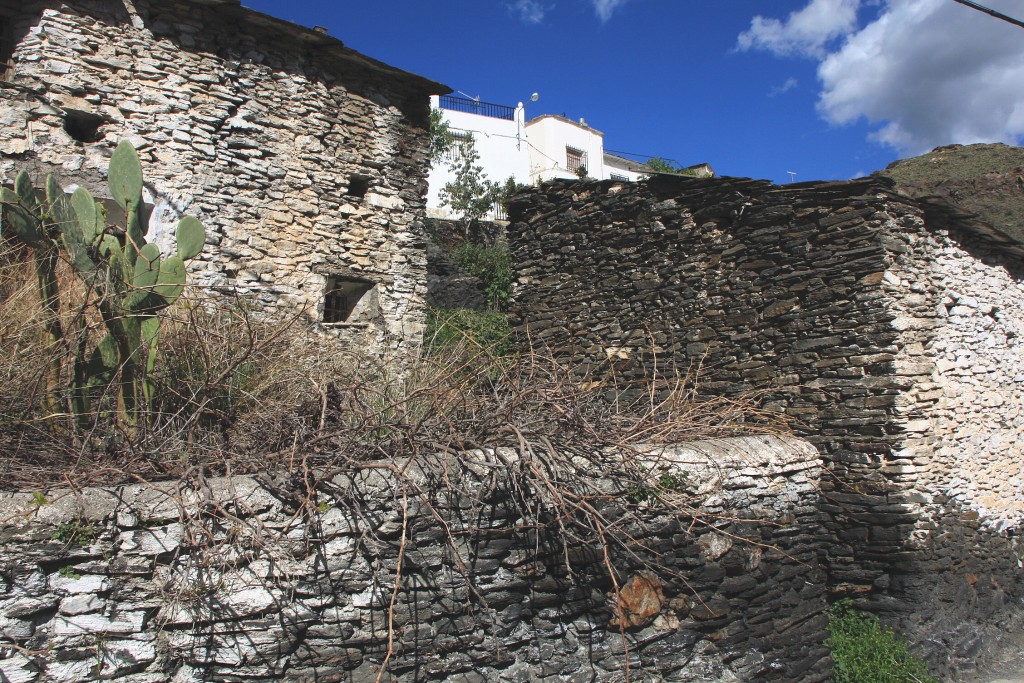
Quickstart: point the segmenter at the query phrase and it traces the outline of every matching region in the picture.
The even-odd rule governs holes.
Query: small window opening
[[[96,114],[74,110],[66,110],[64,120],[64,130],[75,140],[82,143],[94,143],[102,140],[103,135],[100,129],[105,122],[104,118]]]
[[[325,295],[324,307],[322,320],[326,324],[331,324],[351,322],[358,322],[360,305],[367,297],[374,287],[375,283],[363,280],[349,279],[331,276],[327,278],[327,289]]]
[[[9,80],[13,78],[14,72],[13,54],[14,52],[13,21],[10,17],[0,16],[0,80]]]
[[[354,175],[349,178],[347,195],[352,197],[361,198],[365,196],[369,188],[370,179],[368,176]]]

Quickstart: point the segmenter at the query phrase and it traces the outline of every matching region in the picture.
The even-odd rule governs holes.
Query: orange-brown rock
[[[644,573],[640,573],[633,576],[620,590],[615,600],[615,615],[609,623],[610,627],[619,628],[643,627],[650,623],[660,611],[665,601],[662,583],[657,577]]]

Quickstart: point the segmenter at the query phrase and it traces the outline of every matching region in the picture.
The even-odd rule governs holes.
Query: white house
[[[431,106],[440,109],[450,130],[458,139],[468,135],[473,135],[476,150],[480,157],[479,163],[490,180],[501,183],[511,176],[519,184],[531,184],[529,157],[525,131],[525,109],[522,102],[515,107],[487,103],[467,98],[447,95],[431,97]],[[443,218],[451,217],[446,207],[441,207],[440,190],[455,178],[449,167],[454,156],[460,153],[456,144],[446,157],[434,164],[428,177],[427,212],[429,216]]]
[[[494,104],[452,95],[431,98],[432,107],[440,109],[444,120],[456,138],[472,135],[479,158],[478,163],[490,181],[502,183],[511,176],[519,184],[533,184],[556,178],[578,178],[580,167],[584,168],[588,177],[605,180],[636,181],[649,171],[643,163],[605,152],[603,133],[591,127],[582,118],[575,122],[563,116],[545,114],[526,121],[524,104],[520,101],[516,107]],[[456,145],[447,158],[435,163],[428,177],[427,214],[433,218],[451,218],[451,212],[440,204],[440,190],[455,177],[448,167],[459,150]],[[488,218],[503,218],[500,206]]]
[[[609,179],[621,181],[635,181],[650,173],[650,170],[644,163],[606,152],[603,157],[604,163],[604,167]]]

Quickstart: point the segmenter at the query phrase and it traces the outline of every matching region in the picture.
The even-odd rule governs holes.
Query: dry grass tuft
[[[156,389],[143,421],[129,428],[116,422],[112,395],[94,395],[95,413],[84,423],[75,421],[69,407],[72,360],[78,344],[93,344],[103,326],[85,310],[62,310],[65,340],[54,348],[46,348],[31,263],[20,250],[7,248],[0,256],[0,403],[0,478],[21,489],[41,489],[56,483],[115,483],[131,478],[176,478],[196,468],[210,474],[292,467],[300,456],[309,467],[330,469],[342,464],[403,461],[480,449],[545,450],[548,458],[580,461],[578,476],[608,477],[613,469],[635,481],[647,475],[627,462],[604,463],[607,451],[779,428],[777,419],[760,412],[758,396],[704,398],[698,395],[696,371],[672,369],[636,384],[586,382],[547,352],[496,355],[493,344],[480,344],[470,337],[435,345],[414,357],[379,359],[359,355],[313,333],[298,319],[267,322],[240,301],[211,300],[194,291],[165,313],[158,364],[151,378]],[[48,364],[55,355],[62,360],[60,395],[44,397]],[[72,291],[77,279],[62,271],[62,291]],[[47,414],[44,406],[61,406]]]

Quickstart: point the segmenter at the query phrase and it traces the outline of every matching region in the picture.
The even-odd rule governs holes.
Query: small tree
[[[500,186],[488,179],[481,166],[477,163],[480,157],[475,148],[475,142],[472,134],[458,140],[458,154],[448,167],[455,177],[453,181],[446,184],[439,193],[442,206],[447,206],[457,215],[467,229],[476,221],[480,219],[490,211],[500,195]]]
[[[430,160],[432,165],[439,161],[451,150],[455,143],[455,136],[451,131],[449,125],[443,118],[443,114],[440,109],[432,108],[430,114]]]

